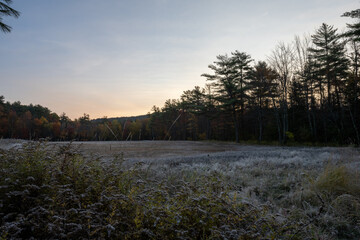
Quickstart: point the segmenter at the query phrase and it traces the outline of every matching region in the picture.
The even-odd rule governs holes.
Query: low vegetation
[[[215,168],[209,164],[190,165],[179,162],[171,162],[167,164],[126,163],[121,155],[105,161],[97,157],[84,156],[70,144],[59,148],[42,143],[30,143],[19,149],[0,150],[0,239],[27,238],[69,238],[73,239],[90,238],[125,239],[217,239],[221,238],[234,239],[356,239],[360,234],[360,191],[359,172],[349,167],[354,162],[343,160],[329,163],[320,171],[304,166],[296,166],[284,163],[257,163],[248,168],[230,163],[221,167]]]

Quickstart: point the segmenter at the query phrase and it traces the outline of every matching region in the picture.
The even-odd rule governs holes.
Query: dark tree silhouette
[[[348,30],[348,31],[343,35],[350,38],[351,39],[356,42],[360,42],[360,9],[357,9],[350,12],[346,12],[341,16],[345,17],[349,17],[357,19],[357,20],[355,23],[351,24],[347,24]]]
[[[12,16],[16,18],[18,18],[20,14],[21,13],[14,9],[9,6],[12,2],[12,0],[0,0],[0,27],[2,32],[7,33],[11,32],[11,27],[3,22],[3,16]]]
[[[274,95],[276,92],[276,85],[275,80],[277,76],[276,72],[267,65],[266,62],[260,61],[254,67],[251,72],[251,78],[250,85],[252,90],[251,93],[251,103],[256,110],[257,114],[257,118],[259,126],[259,132],[258,141],[261,142],[263,138],[264,112],[264,108],[266,108],[274,97]]]

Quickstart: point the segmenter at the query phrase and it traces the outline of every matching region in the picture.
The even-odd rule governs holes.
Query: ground
[[[270,166],[275,166],[298,169],[310,169],[319,171],[329,164],[342,164],[348,166],[353,169],[360,169],[360,150],[356,148],[346,147],[292,147],[243,145],[229,142],[189,141],[109,141],[107,142],[72,142],[71,146],[86,156],[95,156],[100,158],[104,161],[111,159],[116,155],[122,156],[127,164],[131,165],[137,162],[141,162],[148,166],[150,165],[154,168],[170,168],[173,172],[177,169],[206,170],[218,170],[227,175],[237,169],[246,167],[249,171],[255,168],[266,168]],[[18,148],[29,141],[20,140],[2,139],[0,142],[0,148],[5,149]],[[49,148],[56,148],[70,144],[70,142],[48,142]]]
[[[330,147],[291,147],[269,146],[242,145],[229,142],[188,141],[109,141],[105,142],[71,142],[72,146],[86,155],[95,155],[106,159],[120,153],[129,162],[136,161],[168,163],[166,162],[199,163],[205,162],[208,163],[235,163],[242,165],[251,165],[261,162],[268,162],[282,164],[297,164],[313,166],[320,166],[327,163],[332,160],[339,160],[345,158],[351,158],[352,165],[360,161],[359,149],[347,147],[340,148]],[[0,148],[5,149],[18,148],[28,141],[22,140],[0,139]],[[49,142],[49,145],[58,147],[68,144],[70,142]]]
[[[265,229],[262,236],[283,236],[279,239],[359,239],[360,227],[360,152],[358,148],[345,147],[341,148],[329,147],[289,147],[244,145],[227,142],[189,141],[120,141],[116,142],[47,142],[38,149],[46,149],[45,159],[55,166],[47,169],[52,173],[40,179],[48,179],[55,193],[60,192],[56,197],[63,196],[61,191],[77,191],[83,189],[75,186],[87,186],[84,193],[80,192],[75,198],[70,198],[75,202],[94,191],[93,202],[92,207],[99,203],[107,205],[106,199],[113,199],[107,195],[116,194],[115,200],[123,207],[123,199],[117,196],[126,196],[130,202],[126,211],[132,211],[137,217],[128,221],[131,226],[141,227],[137,219],[141,210],[151,224],[145,228],[153,228],[153,233],[162,234],[157,225],[157,219],[164,220],[169,227],[188,231],[187,225],[183,228],[178,226],[178,216],[185,217],[184,209],[192,209],[189,218],[199,212],[199,224],[212,224],[213,229],[222,233],[230,239],[234,230],[244,230],[235,225],[227,230],[221,224],[217,225],[210,221],[219,220],[220,216],[228,216],[223,221],[229,220],[229,224],[234,220],[217,208],[212,216],[209,212],[221,203],[230,203],[224,208],[226,213],[236,206],[246,206],[245,212],[258,212],[259,216],[267,224],[261,225],[259,221],[255,221],[255,232]],[[7,198],[21,194],[28,194],[34,186],[18,180],[20,172],[32,173],[40,166],[44,166],[42,156],[32,144],[27,147],[28,141],[0,139],[0,149],[9,150],[1,152],[3,159],[3,174],[9,175],[3,182],[0,189],[7,189],[10,181],[15,186],[13,191],[2,193]],[[61,216],[64,208],[60,205],[58,214],[71,224],[79,222],[82,218],[67,219],[68,215]],[[116,179],[103,187],[106,191],[99,187],[97,178],[104,182],[112,178]],[[1,228],[8,232],[13,231],[12,222],[5,220],[9,222]],[[235,211],[238,216],[245,209],[241,208]],[[233,238],[241,237],[243,232],[237,232]],[[24,182],[35,179],[26,175]],[[120,213],[119,218],[133,215]],[[273,224],[277,225],[271,231],[267,228]],[[78,212],[85,211],[80,204]],[[71,146],[71,151],[66,150],[66,146]],[[133,208],[135,200],[140,202]],[[108,216],[109,212],[104,211],[104,216]],[[44,224],[49,226],[47,217]],[[14,202],[10,198],[9,207]],[[161,219],[164,213],[168,218]],[[39,189],[46,185],[41,183]],[[191,228],[199,230],[203,227]],[[102,166],[97,169],[96,164]],[[15,218],[14,223],[19,224]],[[98,187],[100,192],[95,191]],[[49,231],[50,237],[53,232]]]

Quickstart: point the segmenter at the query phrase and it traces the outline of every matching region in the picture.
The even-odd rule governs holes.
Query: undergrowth
[[[58,149],[52,148],[43,143],[29,143],[22,148],[0,151],[0,239],[26,238],[45,239],[51,238],[70,239],[301,239],[333,239],[337,238],[354,239],[359,236],[360,211],[359,188],[349,181],[356,176],[350,170],[340,167],[327,168],[318,176],[309,174],[303,179],[304,174],[295,174],[290,177],[286,169],[275,178],[248,191],[257,201],[249,201],[244,198],[244,187],[252,185],[246,180],[229,176],[220,171],[162,170],[142,163],[124,164],[123,156],[114,156],[109,162],[95,157],[85,157],[69,144]],[[267,174],[253,170],[248,174]],[[239,170],[238,174],[245,176],[245,172]]]

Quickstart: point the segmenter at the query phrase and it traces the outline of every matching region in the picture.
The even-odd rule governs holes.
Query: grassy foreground
[[[69,145],[58,149],[52,149],[41,143],[30,143],[23,148],[0,152],[0,239],[27,238],[45,239],[49,238],[72,239],[244,239],[357,239],[360,235],[360,186],[359,171],[344,164],[329,164],[319,172],[311,169],[276,165],[258,166],[248,169],[237,168],[231,175],[221,170],[203,171],[184,169],[177,166],[167,169],[139,163],[133,164],[125,164],[121,156],[114,156],[112,160],[103,161],[99,158],[83,156]],[[255,179],[262,179],[261,184]]]

